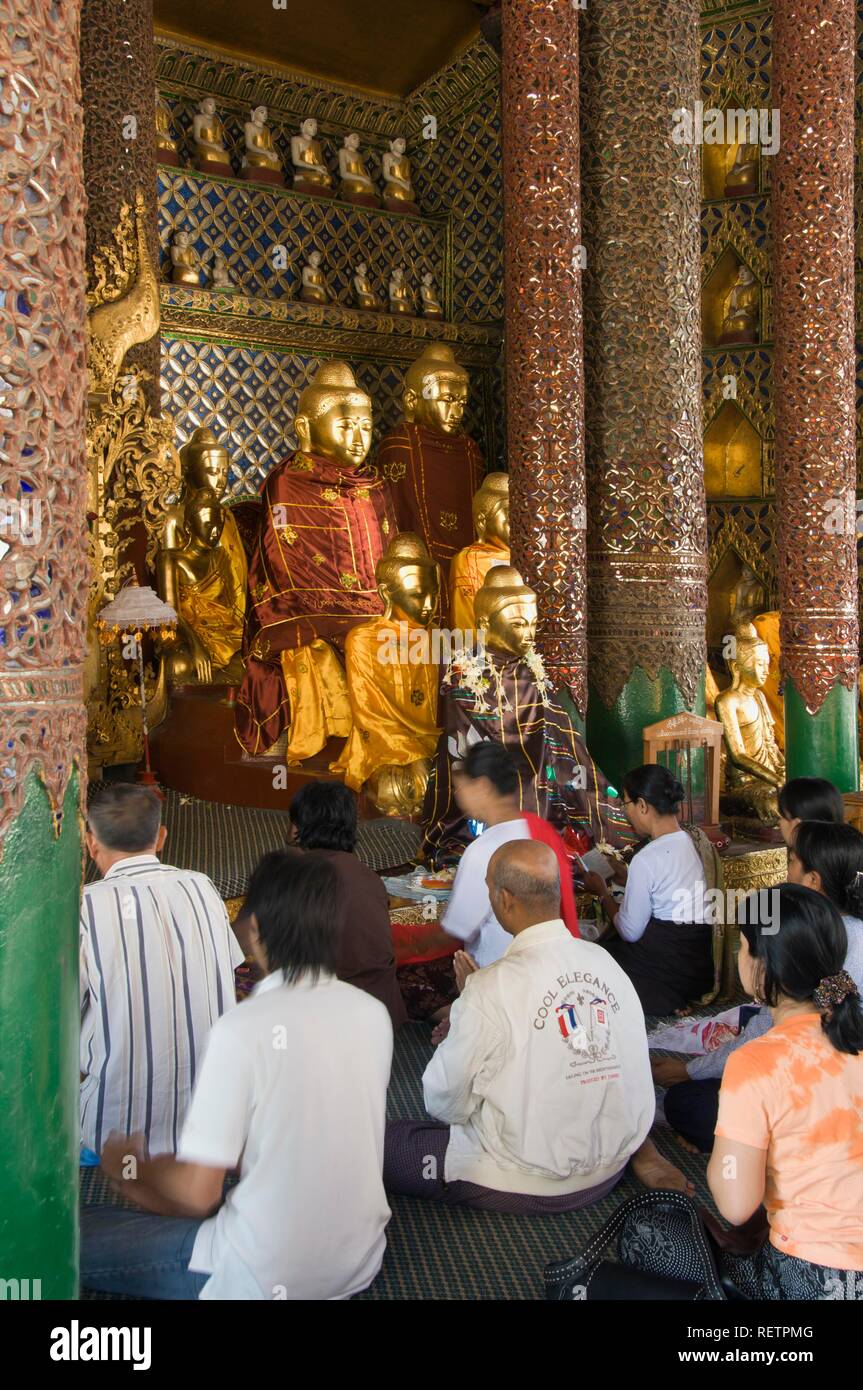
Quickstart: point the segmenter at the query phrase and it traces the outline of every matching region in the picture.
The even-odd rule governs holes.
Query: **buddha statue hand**
[[[416,817],[421,813],[427,784],[431,773],[432,761],[428,758],[421,758],[409,764],[398,766],[387,765],[378,769],[366,784],[365,790],[378,810],[387,817],[400,818]]]

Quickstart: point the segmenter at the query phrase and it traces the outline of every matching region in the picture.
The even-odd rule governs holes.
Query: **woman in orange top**
[[[863,1013],[857,988],[842,966],[848,949],[846,931],[840,913],[826,897],[800,885],[786,884],[775,890],[768,924],[742,923],[739,962],[740,979],[747,992],[764,999],[774,1017],[771,1030],[729,1056],[723,1076],[714,1149],[708,1168],[708,1182],[720,1214],[737,1226],[749,1220],[763,1202],[769,1222],[769,1241],[753,1256],[723,1256],[724,1268],[743,1293],[755,1299],[863,1299]],[[744,906],[758,912],[758,895],[752,895]]]

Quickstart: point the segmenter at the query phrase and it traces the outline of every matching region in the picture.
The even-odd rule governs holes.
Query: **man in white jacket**
[[[636,1175],[651,1186],[683,1186],[686,1180],[659,1155],[647,1137],[656,1109],[643,1012],[635,990],[623,972],[601,947],[573,937],[559,917],[560,889],[557,860],[551,849],[540,841],[518,840],[501,845],[488,863],[487,882],[495,917],[513,939],[503,956],[493,964],[467,974],[461,996],[452,1007],[450,1033],[437,1049],[423,1077],[425,1107],[434,1121],[394,1121],[387,1126],[384,1177],[388,1192],[462,1202],[496,1211],[551,1212],[575,1209],[604,1197],[619,1180],[631,1158]]]

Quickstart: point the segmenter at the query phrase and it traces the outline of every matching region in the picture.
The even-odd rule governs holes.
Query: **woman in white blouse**
[[[623,808],[633,829],[650,840],[635,854],[628,871],[623,902],[618,906],[598,873],[587,874],[585,888],[599,897],[618,936],[601,942],[632,980],[646,1014],[663,1015],[678,1011],[711,989],[713,984],[712,927],[704,922],[706,882],[701,859],[688,832],[680,828],[677,812],[684,798],[683,785],[659,764],[647,764],[628,773],[623,782]]]

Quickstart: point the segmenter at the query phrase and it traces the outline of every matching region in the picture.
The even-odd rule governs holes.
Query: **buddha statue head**
[[[487,474],[472,500],[472,511],[475,530],[478,540],[507,551],[510,545],[509,497],[509,477],[507,473],[498,471]]]
[[[402,137],[396,137],[390,141],[390,151],[399,157],[400,157],[405,153],[406,147],[406,140]]]
[[[509,565],[498,565],[490,570],[475,597],[475,613],[478,628],[484,637],[486,647],[523,658],[534,646],[537,620],[537,602],[535,592],[525,585],[519,572]]]
[[[199,103],[199,111],[211,118],[216,112],[216,103],[213,97],[206,97]]]
[[[384,617],[413,623],[426,628],[431,622],[437,607],[440,584],[440,572],[437,563],[432,560],[425,544],[417,534],[405,532],[394,537],[374,570],[378,591],[385,606]]]
[[[264,127],[267,121],[268,111],[266,106],[258,106],[251,111],[251,123],[259,127]]]
[[[302,452],[314,454],[336,462],[345,468],[356,469],[363,463],[369,451],[372,435],[372,404],[368,395],[358,387],[351,368],[345,361],[335,360],[322,364],[311,383],[300,395],[295,423],[295,430]]]
[[[211,489],[219,499],[225,494],[230,460],[226,448],[220,444],[210,428],[197,428],[180,451],[183,477],[189,490]]]
[[[404,411],[406,420],[446,434],[458,434],[467,400],[469,384],[468,374],[457,362],[450,347],[441,343],[429,344],[405,374]]]
[[[728,666],[732,674],[732,688],[736,689],[745,684],[753,688],[763,688],[768,676],[770,659],[768,646],[760,636],[752,623],[743,622],[736,627],[734,635],[735,643],[732,649],[733,653],[726,658]]]
[[[202,549],[213,549],[218,545],[224,525],[225,513],[218,496],[212,489],[204,487],[190,491],[186,499],[184,510],[184,522],[185,528],[193,544]]]
[[[352,152],[356,152],[360,146],[360,136],[355,132],[350,132],[344,136],[343,144],[345,148]]]
[[[316,137],[318,128],[317,121],[313,118],[306,118],[301,125],[301,133],[303,137],[310,140]]]

